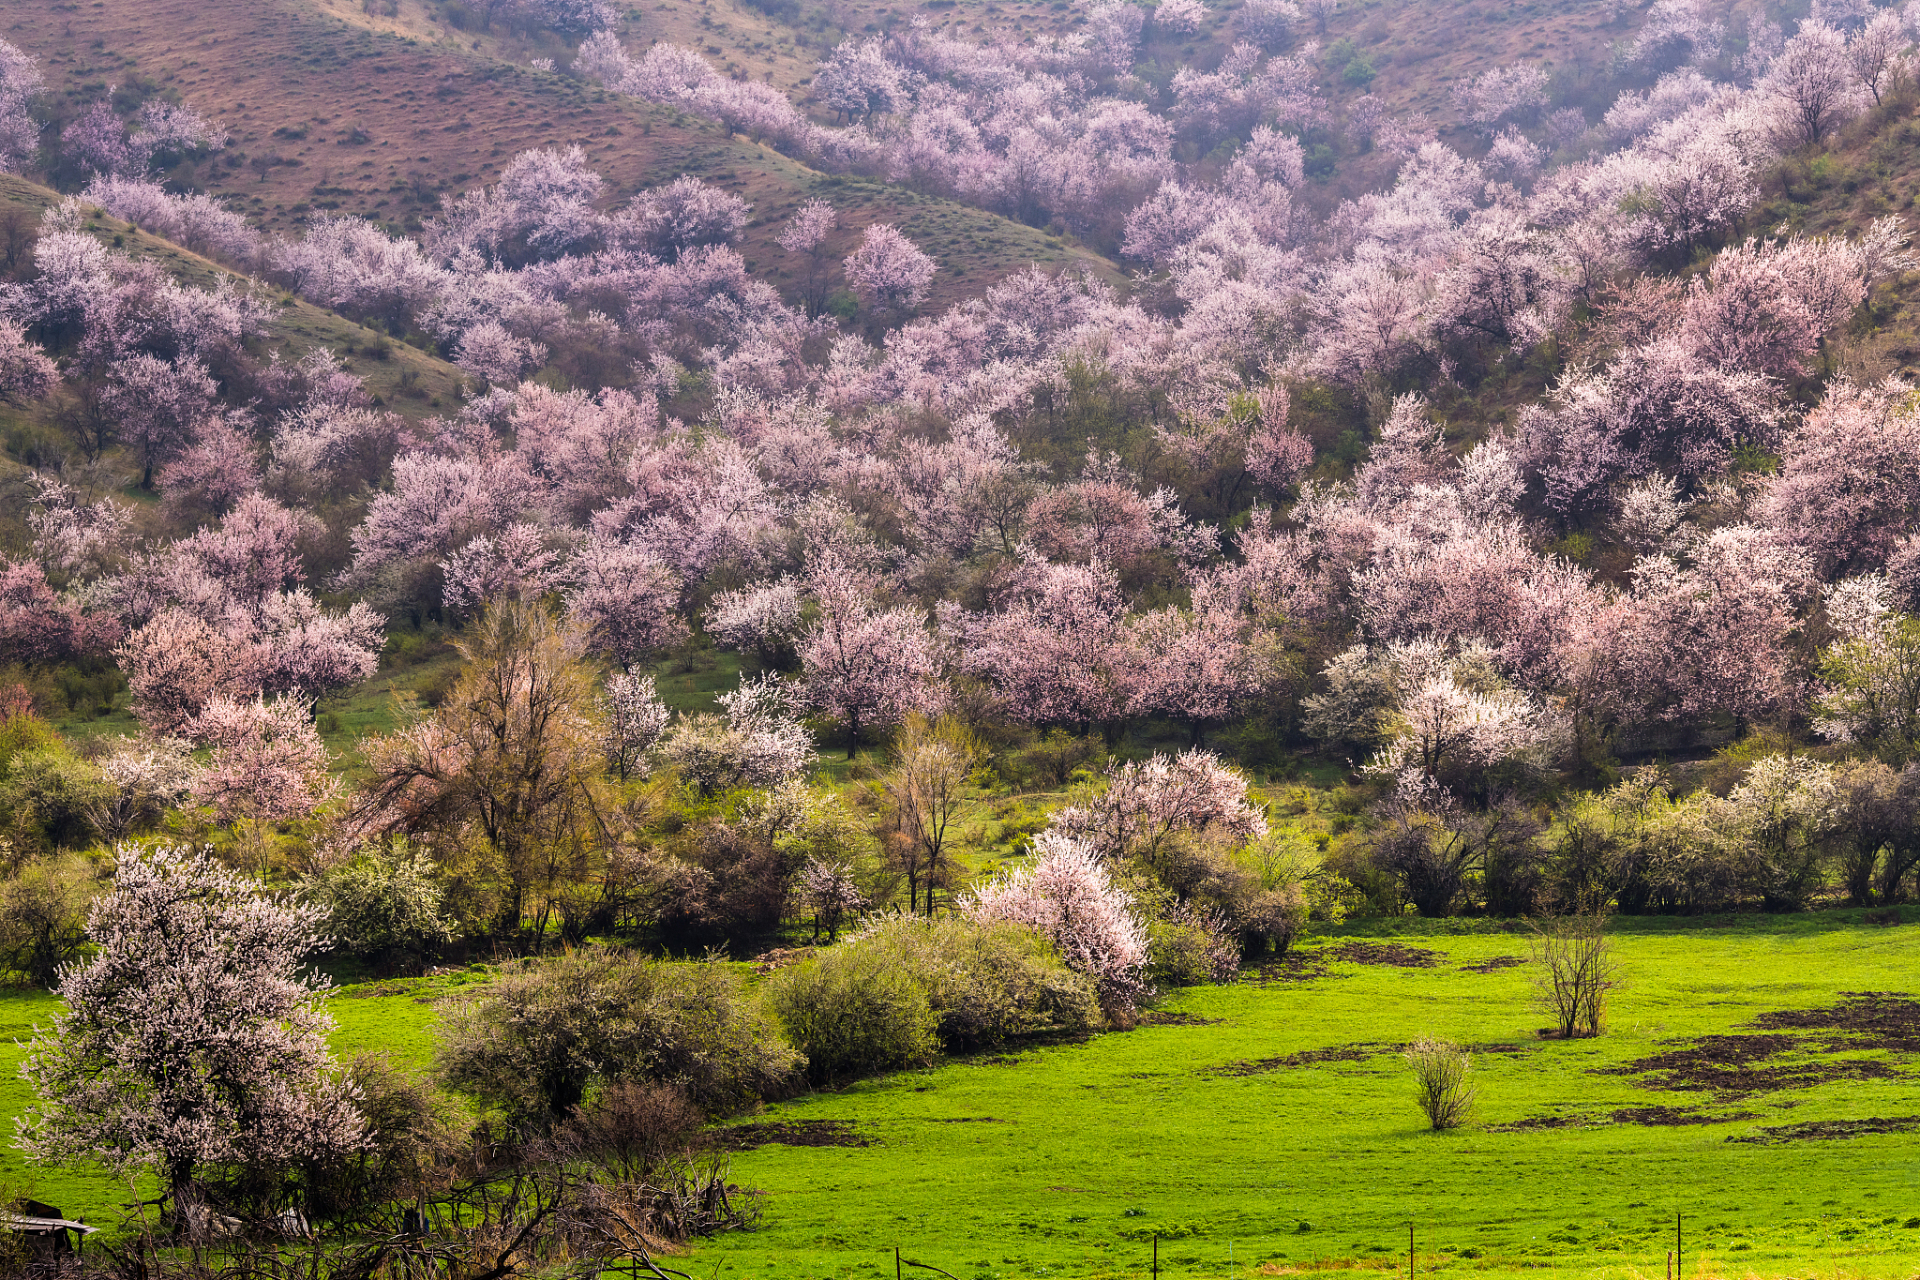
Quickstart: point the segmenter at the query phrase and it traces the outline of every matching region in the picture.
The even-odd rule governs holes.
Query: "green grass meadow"
[[[694,1274],[812,1280],[890,1275],[894,1250],[965,1280],[1149,1275],[1155,1233],[1165,1277],[1248,1277],[1334,1267],[1405,1272],[1411,1222],[1420,1272],[1533,1273],[1626,1280],[1664,1276],[1675,1212],[1685,1215],[1685,1276],[1910,1278],[1920,1274],[1920,1129],[1845,1138],[1783,1138],[1766,1127],[1920,1117],[1914,1042],[1875,1049],[1835,1031],[1793,1030],[1790,1044],[1710,1089],[1656,1088],[1659,1076],[1607,1072],[1710,1036],[1751,1035],[1761,1014],[1836,1006],[1846,993],[1914,991],[1920,929],[1863,924],[1857,911],[1808,917],[1614,923],[1623,979],[1604,1038],[1566,1042],[1541,1038],[1528,975],[1526,935],[1488,923],[1355,926],[1308,940],[1286,974],[1175,994],[1139,1029],[960,1060],[791,1100],[743,1122],[840,1145],[759,1145],[734,1156],[735,1180],[768,1193],[762,1229],[701,1244],[686,1263]],[[333,1001],[340,1052],[383,1049],[424,1064],[436,1006],[469,977],[450,979],[343,987]],[[1480,1097],[1473,1125],[1450,1133],[1425,1130],[1397,1046],[1423,1033],[1471,1044]],[[100,1177],[27,1168],[11,1150],[0,1158],[0,1179],[74,1213],[111,1222],[127,1191]],[[52,1016],[51,996],[0,997],[9,1042]],[[15,1073],[21,1045],[0,1045],[0,1109],[15,1114],[28,1098]],[[1612,1113],[1649,1109],[1669,1123],[1618,1121]]]

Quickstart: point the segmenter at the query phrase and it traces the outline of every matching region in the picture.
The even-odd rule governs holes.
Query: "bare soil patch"
[[[1754,1118],[1753,1112],[1709,1113],[1665,1106],[1650,1106],[1618,1109],[1610,1114],[1615,1123],[1661,1126],[1699,1125],[1727,1122]]]
[[[836,1120],[806,1120],[787,1122],[766,1122],[734,1126],[715,1131],[712,1140],[714,1147],[729,1151],[747,1151],[770,1145],[782,1145],[804,1147],[863,1147],[875,1145],[876,1139],[856,1133],[852,1122]]]
[[[1502,1124],[1486,1126],[1486,1132],[1493,1133],[1526,1132],[1540,1130],[1551,1130],[1592,1125],[1598,1123],[1598,1117],[1585,1113],[1567,1113],[1529,1117]]]
[[[1619,1067],[1597,1069],[1597,1074],[1642,1076],[1643,1088],[1710,1092],[1725,1100],[1780,1090],[1806,1088],[1838,1080],[1886,1079],[1898,1074],[1884,1062],[1868,1059],[1846,1058],[1767,1066],[1755,1065],[1805,1044],[1799,1038],[1782,1034],[1704,1036],[1685,1047],[1646,1057]]]
[[[1764,1030],[1831,1031],[1841,1034],[1830,1042],[1835,1046],[1858,1049],[1876,1048],[1902,1052],[1920,1052],[1920,1001],[1900,992],[1846,992],[1842,1004],[1822,1009],[1778,1011],[1761,1015],[1750,1025]]]
[[[1462,966],[1463,971],[1481,974],[1490,974],[1525,965],[1528,961],[1527,957],[1514,955],[1496,956],[1478,965]]]
[[[1400,1046],[1386,1042],[1360,1042],[1353,1044],[1301,1051],[1292,1054],[1266,1059],[1237,1061],[1203,1071],[1205,1075],[1238,1077],[1265,1073],[1284,1069],[1335,1062],[1355,1062],[1399,1050]]]
[[[1292,950],[1260,966],[1257,971],[1259,980],[1273,982],[1303,982],[1329,976],[1330,972],[1327,962],[1327,952],[1320,950]]]
[[[1332,954],[1335,958],[1356,964],[1408,968],[1429,968],[1438,966],[1445,958],[1440,952],[1392,943],[1373,943],[1361,941],[1348,942],[1333,950]]]
[[[1769,1145],[1802,1140],[1845,1139],[1868,1135],[1905,1133],[1920,1129],[1920,1116],[1906,1116],[1808,1122],[1779,1126],[1762,1126],[1756,1134],[1730,1136],[1726,1141]]]

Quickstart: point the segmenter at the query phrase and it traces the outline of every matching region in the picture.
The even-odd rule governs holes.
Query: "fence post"
[[[902,1268],[900,1251],[897,1244],[894,1251],[896,1263],[896,1280],[902,1280]]]
[[[1674,1280],[1681,1280],[1684,1268],[1682,1214],[1676,1210],[1676,1239],[1674,1275]]]
[[[1415,1280],[1416,1270],[1416,1262],[1414,1224],[1410,1219],[1409,1226],[1409,1280]]]
[[[1158,1251],[1158,1234],[1156,1231],[1153,1236],[1152,1255],[1152,1276],[1157,1280],[1158,1274],[1158,1263],[1157,1259]]]

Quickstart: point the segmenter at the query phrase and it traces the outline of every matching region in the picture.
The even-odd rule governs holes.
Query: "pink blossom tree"
[[[777,242],[787,253],[803,255],[806,261],[806,274],[803,289],[803,303],[809,315],[817,315],[824,303],[824,269],[826,258],[826,240],[837,224],[837,215],[830,203],[813,198],[801,206],[777,237]]]
[[[1195,749],[1175,755],[1156,753],[1146,761],[1109,762],[1105,788],[1079,798],[1055,811],[1053,829],[1081,844],[1094,856],[1110,862],[1136,857],[1154,865],[1169,838],[1179,832],[1210,835],[1238,844],[1265,834],[1267,827],[1263,814],[1248,802],[1246,778],[1211,752]]]
[[[658,696],[653,676],[621,670],[609,678],[601,706],[605,723],[604,742],[609,764],[624,782],[643,771],[645,761],[659,743],[671,718],[671,712]]]
[[[252,439],[227,415],[202,422],[193,443],[160,469],[158,480],[163,506],[177,519],[223,516],[248,494],[258,489],[261,477]]]
[[[1848,57],[1846,37],[1838,30],[1809,21],[1789,40],[1757,88],[1772,105],[1774,133],[1785,146],[1797,147],[1820,142],[1838,125],[1860,113],[1868,98]]]
[[[1033,724],[1071,726],[1079,729],[1118,718],[1127,704],[1127,671],[1121,639],[1125,606],[1115,574],[1103,564],[1056,565],[1032,554],[1019,565],[988,611],[971,616],[949,608],[942,619],[962,670],[985,679],[1012,717]]]
[[[212,806],[221,822],[258,825],[306,817],[332,792],[326,750],[313,723],[311,702],[295,697],[241,701],[216,695],[186,727],[187,736],[212,747],[210,766],[196,778],[192,790],[197,802]]]
[[[1823,402],[1782,442],[1780,471],[1766,479],[1757,513],[1761,520],[1810,553],[1823,576],[1881,568],[1920,518],[1920,415],[1914,410],[1912,389],[1895,381],[1867,388],[1842,380],[1831,385]]]
[[[10,43],[0,41],[0,171],[15,172],[30,158],[39,145],[40,127],[30,113],[30,102],[44,90],[44,80],[34,59]]]
[[[1165,715],[1189,726],[1197,745],[1206,727],[1224,723],[1248,712],[1274,683],[1277,674],[1275,656],[1257,640],[1251,620],[1240,614],[1205,606],[1189,610],[1170,607],[1130,618],[1125,632],[1130,664],[1128,712],[1133,715]]]
[[[665,185],[637,194],[624,212],[612,221],[609,232],[617,242],[630,245],[665,261],[676,261],[684,252],[702,246],[733,244],[746,224],[750,206],[740,198],[687,174]]]
[[[101,394],[102,408],[119,419],[118,435],[136,451],[142,466],[142,488],[152,489],[156,470],[191,445],[197,422],[212,413],[217,387],[204,365],[191,356],[170,362],[145,353],[136,353],[114,363]]]
[[[261,688],[260,656],[254,647],[181,608],[165,608],[126,637],[115,653],[131,688],[133,713],[156,735],[169,736],[185,732],[195,717],[218,695],[233,699],[252,697]]]
[[[60,379],[56,365],[41,349],[28,341],[21,326],[10,321],[0,320],[0,396],[17,402],[38,399],[50,392]]]
[[[561,556],[548,546],[548,539],[537,525],[522,522],[514,524],[495,537],[480,535],[442,562],[442,601],[449,610],[465,615],[474,613],[495,599],[537,600],[562,581]]]
[[[1663,722],[1698,725],[1721,715],[1742,723],[1797,706],[1800,696],[1791,641],[1797,622],[1796,606],[1810,588],[1811,576],[1807,555],[1750,526],[1730,526],[1716,530],[1693,549],[1686,563],[1666,554],[1644,558],[1635,566],[1633,591],[1593,644],[1596,660],[1602,664],[1600,701],[1622,723],[1644,725]]]
[[[1095,980],[1108,1015],[1123,1018],[1150,993],[1144,978],[1149,941],[1128,894],[1113,883],[1107,869],[1087,844],[1050,829],[1036,837],[1034,861],[974,890],[961,904],[962,913],[979,922],[1008,921],[1033,929],[1049,940],[1069,967]]]
[[[767,668],[786,669],[797,660],[796,646],[802,629],[804,599],[801,581],[791,577],[785,577],[714,595],[706,614],[706,629],[719,645],[745,653]]]
[[[626,667],[685,640],[689,631],[677,612],[682,585],[673,570],[648,550],[635,545],[597,537],[589,540],[569,568],[575,584],[567,593],[568,614],[588,632],[590,646]]]
[[[57,594],[48,582],[45,571],[39,564],[0,560],[0,663],[31,666],[73,661],[107,654],[120,637],[117,621],[110,616],[88,613],[77,603]]]
[[[934,261],[891,225],[875,223],[864,230],[861,244],[844,262],[849,287],[871,312],[883,317],[903,317],[924,302],[937,269]]]
[[[849,759],[855,754],[864,731],[900,723],[909,713],[938,713],[945,699],[937,648],[919,611],[909,607],[881,608],[868,593],[862,574],[838,556],[828,555],[811,569],[807,586],[818,606],[818,617],[802,633],[798,646],[801,697],[820,717],[846,727]]]

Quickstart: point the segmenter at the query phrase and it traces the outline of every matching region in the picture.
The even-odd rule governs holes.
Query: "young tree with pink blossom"
[[[869,224],[863,233],[861,244],[844,262],[848,284],[856,296],[878,319],[902,319],[924,301],[938,268],[933,260],[890,224]]]
[[[217,819],[235,829],[245,861],[264,871],[271,825],[309,816],[333,790],[328,754],[313,723],[312,704],[295,696],[241,701],[216,695],[186,727],[187,736],[211,746],[210,765],[195,778],[191,791],[197,802],[213,807]]]
[[[786,252],[804,255],[807,266],[802,298],[808,315],[818,315],[825,300],[823,269],[826,261],[826,240],[837,224],[837,215],[831,204],[821,199],[812,199],[801,206],[777,237],[777,241]]]
[[[1104,789],[1090,792],[1054,812],[1053,829],[1084,846],[1092,855],[1112,863],[1133,857],[1155,865],[1169,838],[1180,832],[1215,836],[1238,844],[1266,834],[1266,818],[1247,800],[1247,779],[1212,752],[1192,749],[1175,756],[1157,752],[1146,761],[1109,762]]]
[[[1050,940],[1068,967],[1095,980],[1107,1016],[1124,1022],[1150,993],[1144,975],[1149,953],[1147,933],[1137,917],[1131,897],[1114,883],[1106,866],[1086,843],[1051,829],[1035,837],[1034,861],[978,888],[960,906],[965,916],[982,923],[1005,921],[1030,927]]]
[[[681,585],[678,575],[651,552],[636,545],[596,537],[588,541],[569,569],[575,584],[566,596],[570,619],[587,630],[591,648],[627,667],[685,640],[689,630],[678,614]]]

